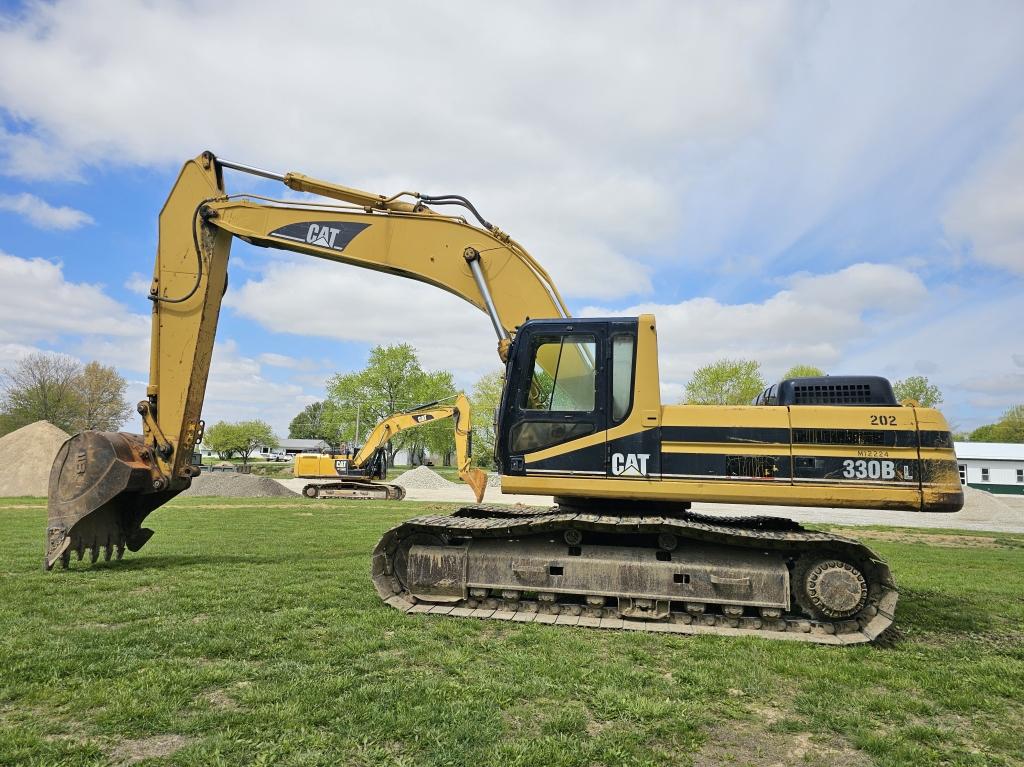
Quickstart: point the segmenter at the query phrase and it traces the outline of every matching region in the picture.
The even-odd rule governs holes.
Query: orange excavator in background
[[[547,272],[511,237],[482,217],[461,195],[373,194],[291,173],[281,175],[203,154],[186,163],[159,217],[159,244],[151,289],[153,337],[147,398],[138,404],[143,434],[83,432],[62,445],[50,474],[46,568],[89,551],[92,559],[141,549],[153,532],[141,525],[148,515],[190,485],[192,452],[203,431],[201,412],[232,238],[415,279],[454,293],[486,313],[495,331],[506,378],[496,424],[495,455],[505,492],[555,496],[554,508],[470,505],[449,514],[414,518],[385,533],[372,555],[371,577],[384,602],[406,612],[671,632],[766,636],[832,644],[871,642],[892,623],[898,594],[887,564],[865,546],[842,536],[806,530],[789,519],[762,516],[730,517],[694,513],[690,502],[955,512],[962,507],[963,495],[948,425],[937,410],[897,402],[885,378],[849,376],[784,381],[750,406],[665,405],[661,402],[655,317],[572,318]],[[329,198],[322,203],[226,194],[223,181],[225,168],[279,181],[293,190]],[[478,224],[436,210],[460,205]]]

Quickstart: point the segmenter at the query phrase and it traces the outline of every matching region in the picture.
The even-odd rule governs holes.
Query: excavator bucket
[[[102,550],[108,561],[114,552],[120,560],[126,547],[133,552],[139,550],[154,533],[140,525],[149,513],[173,497],[184,488],[164,489],[164,479],[153,469],[154,461],[140,434],[87,431],[73,436],[64,443],[56,455],[49,478],[47,540],[44,568],[49,570],[59,561],[66,568],[74,551],[80,561],[87,549],[94,563]]]
[[[460,479],[473,489],[477,503],[482,502],[487,486],[487,477],[486,473],[479,469],[474,468],[464,470],[459,472]]]

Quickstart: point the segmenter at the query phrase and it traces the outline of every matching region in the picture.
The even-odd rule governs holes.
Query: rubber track
[[[477,505],[462,507],[451,515],[432,515],[411,519],[387,531],[375,548],[372,560],[372,575],[377,592],[386,603],[404,612],[614,629],[687,634],[746,635],[836,645],[847,645],[875,641],[893,622],[898,594],[887,565],[856,540],[828,533],[809,531],[791,520],[769,517],[718,517],[686,511],[678,516],[620,516],[584,513],[558,507],[544,508]],[[843,621],[810,620],[800,616],[788,616],[776,621],[715,615],[693,616],[674,614],[671,621],[635,620],[603,616],[548,614],[537,610],[537,603],[499,601],[466,599],[456,605],[419,603],[403,592],[397,579],[387,571],[390,556],[406,536],[423,533],[444,538],[512,538],[559,533],[570,527],[583,531],[625,535],[671,533],[680,538],[721,545],[782,551],[791,556],[812,554],[816,549],[824,556],[845,556],[849,561],[870,564],[868,605],[857,615]]]

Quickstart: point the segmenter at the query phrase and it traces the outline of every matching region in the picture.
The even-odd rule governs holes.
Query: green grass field
[[[149,518],[157,533],[144,550],[119,562],[45,573],[41,570],[45,506],[41,499],[0,499],[0,765],[114,764],[249,765],[745,765],[995,765],[1024,764],[1024,536],[879,530],[846,532],[861,536],[891,563],[902,591],[897,638],[888,645],[845,649],[777,641],[608,632],[399,614],[379,602],[368,578],[370,551],[383,530],[405,518],[443,507],[407,502],[394,504],[197,498],[176,501]]]

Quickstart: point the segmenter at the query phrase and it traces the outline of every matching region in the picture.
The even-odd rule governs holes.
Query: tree
[[[440,457],[444,466],[452,466],[455,449],[454,422],[449,420],[428,424],[406,433],[409,442],[415,449],[426,450],[432,454]],[[417,398],[424,402],[448,397],[455,389],[454,379],[450,371],[436,371],[431,373],[426,373],[420,384],[421,388],[417,393]]]
[[[82,400],[80,394],[82,368],[76,360],[66,355],[58,354],[36,353],[24,357],[11,369],[4,370],[2,379],[3,391],[0,403],[5,431],[11,431],[40,420],[46,420],[67,432],[76,431],[75,425],[82,413]]]
[[[45,420],[70,433],[90,429],[116,431],[134,410],[124,397],[127,384],[114,368],[92,360],[83,367],[73,358],[63,354],[37,353],[23,358],[12,368],[2,372],[2,394],[0,398],[0,433],[5,433],[40,420]]]
[[[328,401],[319,401],[307,406],[291,420],[289,427],[289,439],[312,439],[321,440],[333,448],[338,448],[344,440],[342,417],[338,410]]]
[[[804,377],[820,377],[826,375],[824,371],[817,367],[810,365],[799,364],[792,367],[782,375],[782,380]]]
[[[112,366],[105,366],[94,360],[85,365],[80,375],[78,387],[81,410],[74,424],[75,432],[90,429],[105,431],[116,431],[129,417],[134,410],[125,398],[127,382]]]
[[[243,465],[247,464],[249,458],[254,451],[262,447],[277,447],[278,441],[270,425],[261,420],[242,421],[235,425],[237,440],[237,449],[243,460]]]
[[[454,383],[449,371],[429,373],[423,370],[417,358],[415,349],[408,344],[373,347],[366,368],[359,372],[335,375],[328,383],[328,401],[339,415],[339,433],[343,439],[361,443],[375,423],[396,412],[409,409],[419,404],[444,399],[454,392]],[[415,452],[423,450],[434,426],[428,426],[421,429],[408,430],[392,439],[386,447],[389,465],[393,465],[395,452],[407,446]],[[447,439],[453,440],[451,424],[447,424]],[[435,434],[439,445],[444,438]]]
[[[489,468],[494,466],[495,459],[494,455],[496,439],[494,424],[495,412],[499,408],[504,382],[504,371],[496,370],[481,377],[474,385],[471,397],[472,413],[474,461],[476,465]]]
[[[203,437],[204,445],[218,454],[221,459],[228,459],[233,457],[237,451],[237,439],[234,425],[223,421],[218,422],[206,428]]]
[[[767,386],[760,372],[759,362],[752,360],[736,360],[724,359],[697,369],[686,387],[685,395],[687,404],[748,404]]]
[[[1016,405],[1005,411],[996,423],[984,425],[974,430],[970,435],[970,442],[993,442],[1024,443],[1024,405]]]
[[[233,423],[220,421],[206,429],[203,440],[205,445],[216,452],[223,459],[237,455],[241,457],[245,466],[254,451],[261,447],[277,447],[278,441],[270,426],[261,420],[252,420]]]
[[[1024,405],[1018,405],[1008,409],[1001,417],[999,422],[998,422],[1000,441],[1018,443],[1024,443]]]
[[[893,388],[897,401],[914,400],[924,407],[933,407],[943,402],[943,397],[938,387],[930,383],[926,376],[911,376],[902,380],[898,380],[893,383]]]

